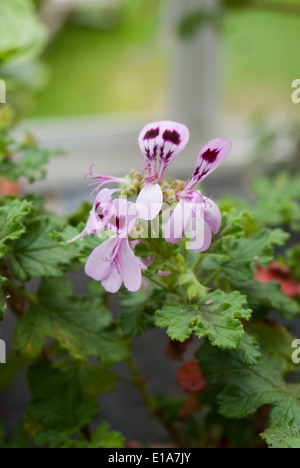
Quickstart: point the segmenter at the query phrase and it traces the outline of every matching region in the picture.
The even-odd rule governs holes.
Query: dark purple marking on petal
[[[122,216],[112,216],[109,221],[112,226],[115,226],[118,231],[123,228],[125,227],[126,223],[126,217]]]
[[[101,221],[108,215],[108,211],[103,209],[101,206],[101,204],[100,202],[96,204],[95,210],[97,215]]]
[[[220,149],[216,149],[218,148],[214,149],[208,149],[204,154],[203,152],[202,158],[206,161],[210,163],[214,163],[216,160],[220,152]]]
[[[96,206],[96,213],[100,219],[101,220],[103,220],[104,216],[104,214],[103,210],[101,206],[101,203],[97,203]]]
[[[174,144],[179,145],[181,141],[180,139],[180,135],[177,131],[165,130],[165,131],[163,134],[163,139],[166,141],[168,141]]]
[[[172,156],[174,152],[175,151],[170,150],[166,155],[165,157],[165,161],[168,162],[168,161]]]
[[[144,136],[143,140],[153,139],[157,137],[159,134],[159,127],[155,128],[157,129],[151,129],[146,132]]]

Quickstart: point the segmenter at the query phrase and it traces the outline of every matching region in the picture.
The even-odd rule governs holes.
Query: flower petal
[[[214,233],[216,233],[219,231],[222,221],[222,216],[221,212],[219,208],[211,199],[207,198],[205,200],[204,216],[205,220],[209,225]]]
[[[70,240],[69,242],[73,242],[81,238],[91,235],[98,236],[105,225],[106,219],[108,218],[110,210],[112,206],[112,191],[106,188],[102,190],[98,193],[96,198],[92,209],[90,212],[88,220],[86,225],[82,232],[77,236]]]
[[[159,184],[155,184],[149,183],[143,188],[137,198],[136,203],[137,213],[138,217],[144,220],[152,220],[156,218],[160,211],[162,207],[163,201],[163,196],[161,188]]]
[[[100,245],[92,252],[87,261],[85,267],[85,273],[92,278],[97,281],[101,281],[109,276],[113,267],[112,262],[108,260],[112,256],[114,248],[116,247],[118,240],[117,238],[111,238],[104,242]]]
[[[136,257],[129,243],[128,239],[123,239],[119,254],[119,264],[120,272],[122,276],[125,287],[130,291],[134,292],[140,289],[142,281],[140,258]]]
[[[201,243],[200,239],[199,234],[195,240],[195,244],[194,246],[192,241],[191,243],[191,248],[195,253],[202,252],[208,250],[211,244],[212,238],[212,231],[210,227],[207,222],[204,222],[204,230],[202,234],[203,238],[203,240]],[[198,246],[199,242],[201,244],[202,242],[202,245]],[[199,222],[199,217],[198,220]]]
[[[118,272],[117,268],[113,267],[109,275],[103,280],[102,281],[102,285],[107,292],[114,293],[118,292],[122,284],[122,275]]]
[[[165,230],[164,236],[167,242],[171,243],[175,243],[179,241],[183,236],[191,219],[192,213],[192,205],[191,203],[180,200],[169,219],[166,225]]]
[[[168,164],[184,149],[189,139],[189,131],[185,125],[171,121],[160,121],[148,124],[144,127],[139,136],[139,146],[146,160],[146,169],[150,177],[155,177],[157,169],[159,173],[158,175],[160,181],[161,180]]]
[[[209,141],[202,149],[198,156],[197,163],[195,169],[193,173],[183,188],[183,190],[188,190],[195,187],[197,185],[218,167],[219,167],[228,155],[232,148],[232,144],[230,141],[223,139],[214,139],[216,140]]]
[[[120,198],[114,200],[109,214],[109,218],[106,227],[116,233],[122,237],[127,237],[130,232],[134,227],[136,221],[137,215],[137,209],[135,203],[129,202],[125,199]]]

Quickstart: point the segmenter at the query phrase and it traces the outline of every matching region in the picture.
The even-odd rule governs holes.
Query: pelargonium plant
[[[147,268],[147,264],[134,254],[134,246],[145,237],[158,236],[161,230],[164,238],[167,242],[174,244],[183,238],[189,227],[189,247],[196,253],[205,251],[211,246],[212,232],[217,233],[221,225],[222,216],[218,207],[210,198],[203,196],[197,186],[224,161],[231,149],[231,144],[228,140],[218,139],[208,142],[199,153],[195,169],[189,179],[185,182],[177,180],[170,184],[164,178],[167,167],[180,153],[189,141],[189,131],[185,125],[169,121],[149,123],[141,132],[139,138],[139,145],[146,161],[145,175],[132,171],[131,176],[122,179],[110,176],[95,174],[92,167],[87,175],[91,177],[93,189],[92,194],[99,190],[85,228],[74,240],[93,234],[97,237],[105,230],[105,235],[114,234],[99,245],[88,258],[85,269],[87,275],[97,281],[101,281],[106,291],[113,293],[118,292],[123,282],[128,290],[133,292],[140,289],[142,281],[142,270]],[[152,228],[141,229],[141,220],[154,222]],[[119,183],[119,188],[110,190],[102,187],[109,183]],[[164,214],[164,223],[162,229],[156,221],[160,214]],[[126,200],[128,196],[137,198],[134,203]],[[117,192],[118,198],[112,198]]]
[[[1,397],[0,447],[97,448],[148,447],[158,444],[176,448],[229,447],[237,448],[300,447],[300,404],[299,343],[295,318],[299,315],[300,249],[299,176],[281,172],[274,178],[262,177],[253,181],[253,198],[251,202],[230,197],[217,202],[205,194],[202,182],[230,155],[231,143],[223,138],[208,142],[199,153],[194,171],[187,181],[167,179],[167,168],[188,144],[189,132],[184,125],[168,121],[150,123],[141,131],[138,142],[145,159],[145,172],[132,170],[123,178],[96,174],[92,165],[87,175],[92,188],[93,204],[85,201],[72,216],[60,217],[48,211],[42,196],[33,195],[0,197],[0,313],[4,323],[0,344],[8,339],[6,324],[12,314],[15,318],[13,349],[1,365],[0,392],[10,397],[12,384],[21,389],[26,368],[26,383],[32,399],[20,413],[20,424],[14,435]],[[8,180],[15,181],[25,177],[32,182],[45,176],[44,167],[52,153],[41,149],[31,136],[18,143],[11,137],[9,127],[2,124],[0,131],[0,174]],[[152,359],[150,370],[143,356],[143,339],[151,333],[153,353],[165,348],[158,363]],[[140,394],[133,403],[123,395],[124,384]],[[107,394],[114,391],[114,412],[107,411]],[[148,407],[147,417],[140,416],[137,400]],[[160,392],[152,394],[153,382]]]

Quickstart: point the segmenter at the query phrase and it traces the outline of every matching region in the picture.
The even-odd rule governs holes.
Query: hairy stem
[[[195,271],[201,263],[204,257],[203,255],[199,254],[199,258],[198,259],[192,267],[192,270]]]
[[[7,282],[8,287],[9,289],[13,289],[15,292],[21,295],[28,301],[33,304],[37,302],[37,297],[34,295],[28,292],[23,288],[22,287],[18,287],[12,280],[8,279]]]
[[[203,284],[206,286],[212,282],[222,271],[221,268],[219,268],[213,272],[204,282]]]

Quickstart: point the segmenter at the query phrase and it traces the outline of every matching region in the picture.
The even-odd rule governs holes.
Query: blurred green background
[[[158,110],[167,105],[167,93],[170,77],[170,43],[164,34],[164,24],[167,14],[167,2],[160,0],[144,1],[128,0],[121,7],[77,11],[72,14],[47,48],[42,57],[43,62],[47,65],[49,74],[46,86],[37,95],[30,108],[29,117],[43,117],[103,113],[117,113],[125,111]],[[300,42],[300,16],[269,11],[236,8],[225,11],[219,30],[222,60],[221,81],[224,113],[251,116],[255,113],[286,109],[292,112],[299,110],[291,102],[291,82],[300,76],[297,46]],[[284,3],[273,0],[268,4]]]

